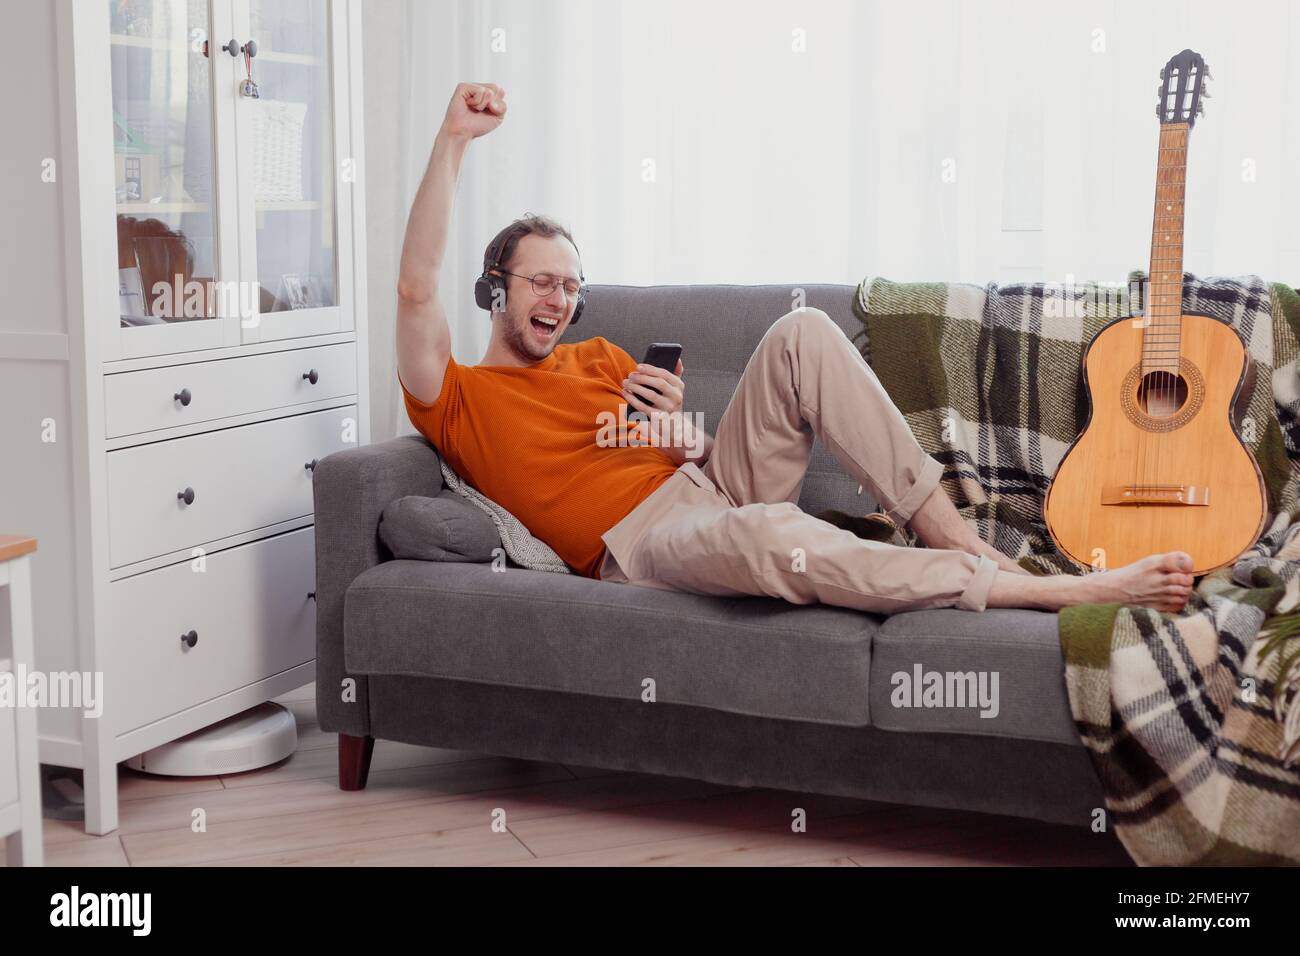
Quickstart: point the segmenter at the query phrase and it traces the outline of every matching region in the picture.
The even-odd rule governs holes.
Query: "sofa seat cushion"
[[[370,568],[355,579],[345,596],[344,639],[346,669],[352,674],[417,675],[636,700],[647,695],[646,680],[653,680],[654,700],[754,716],[854,726],[868,725],[871,642],[882,618],[858,611],[824,606],[796,606],[777,599],[712,597],[519,569],[496,572],[486,565],[394,560]]]
[[[870,709],[874,726],[889,730],[993,735],[1082,746],[1069,709],[1056,614],[1033,610],[995,609],[977,613],[953,608],[904,612],[889,617],[874,637]],[[945,693],[940,694],[934,674],[942,676]],[[982,680],[985,704],[978,699]],[[926,684],[932,689],[927,700]]]

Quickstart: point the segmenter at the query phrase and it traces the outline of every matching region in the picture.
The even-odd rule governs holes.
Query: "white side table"
[[[7,865],[41,866],[43,857],[37,725],[36,714],[29,706],[0,707],[0,837],[7,838]],[[36,550],[37,542],[31,538],[0,535],[0,587],[8,592],[8,620],[0,619],[0,672],[16,675],[29,672],[34,665],[34,647],[29,555]],[[25,687],[15,685],[15,694],[25,693]]]

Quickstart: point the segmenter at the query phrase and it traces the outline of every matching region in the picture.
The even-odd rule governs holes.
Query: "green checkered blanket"
[[[1242,434],[1263,471],[1273,520],[1260,542],[1232,566],[1202,577],[1184,612],[1175,616],[1135,607],[1092,605],[1068,609],[1059,615],[1067,687],[1075,723],[1098,771],[1115,831],[1137,863],[1149,864],[1300,863],[1300,364],[1300,293],[1253,277],[1202,279],[1187,275],[1183,311],[1214,316],[1234,326],[1246,341],[1254,372],[1238,403]],[[875,276],[860,283],[854,307],[863,325],[855,340],[927,452],[944,464],[944,487],[964,518],[983,539],[1037,573],[1084,573],[1054,546],[1042,519],[1043,496],[1060,460],[1087,420],[1087,400],[1080,375],[1085,345],[1112,319],[1139,314],[1143,274],[1134,272],[1125,286],[1104,285],[895,283]]]

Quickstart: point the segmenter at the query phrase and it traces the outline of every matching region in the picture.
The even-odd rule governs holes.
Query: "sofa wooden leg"
[[[372,736],[357,737],[340,733],[338,743],[339,788],[348,791],[365,789],[375,742]]]

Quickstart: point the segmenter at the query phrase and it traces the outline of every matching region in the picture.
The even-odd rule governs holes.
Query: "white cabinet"
[[[88,258],[83,273],[97,287],[111,277],[119,284],[119,303],[94,314],[101,324],[100,357],[103,361],[240,345],[239,311],[216,294],[221,289],[239,289],[238,178],[243,172],[234,164],[237,102],[231,90],[229,57],[217,56],[207,37],[231,34],[232,10],[222,0],[149,0],[124,3],[74,2],[64,16],[75,61],[75,104],[82,191],[81,231]]]
[[[34,562],[37,670],[104,676],[103,717],[52,707],[38,714],[42,762],[85,768],[88,832],[104,833],[116,828],[116,764],[314,679],[314,563],[311,486],[314,460],[368,438],[360,3],[355,0],[61,0],[15,10],[20,75],[53,77],[12,98],[16,126],[29,131],[32,181],[0,181],[0,205],[31,227],[8,265],[32,309],[0,310],[0,445],[15,453],[0,473],[0,527],[42,540]]]
[[[259,97],[237,96],[235,109],[239,167],[254,170],[255,188],[239,191],[240,275],[255,278],[259,295],[256,315],[242,322],[243,341],[266,341],[352,329],[353,323],[351,276],[353,209],[335,200],[340,188],[356,176],[357,166],[349,130],[347,57],[340,54],[338,41],[347,34],[343,6],[299,0],[243,0],[233,5],[234,36],[252,38],[255,56],[236,59],[234,69],[246,78],[250,62]]]
[[[107,491],[113,506],[109,516],[110,568],[115,569],[231,537],[244,531],[268,527],[313,513],[311,481],[316,460],[348,446],[356,417],[355,405],[338,409],[298,415],[108,452]]]
[[[102,266],[117,271],[120,305],[104,314],[104,359],[131,358],[351,331],[355,327],[352,187],[359,169],[358,144],[351,135],[350,36],[348,4],[342,0],[91,0],[76,5],[75,18],[89,35],[76,52],[104,79],[77,92],[92,130],[113,163],[99,162],[87,186],[114,199],[115,217],[94,227],[95,241],[105,243]],[[251,74],[257,96],[243,89]]]
[[[311,348],[300,348],[214,361],[188,360],[186,364],[108,375],[104,378],[106,434],[111,438],[228,418],[266,408],[286,408],[342,398],[357,393],[356,347],[349,343]]]
[[[314,531],[304,528],[210,555],[203,574],[194,574],[189,564],[174,565],[116,582],[110,587],[112,627],[120,646],[105,677],[104,695],[120,702],[109,714],[118,733],[127,733],[198,703],[213,700],[265,677],[311,663],[315,657],[314,574]],[[262,600],[232,602],[228,595],[263,592]],[[142,683],[154,689],[150,694],[135,692]]]

